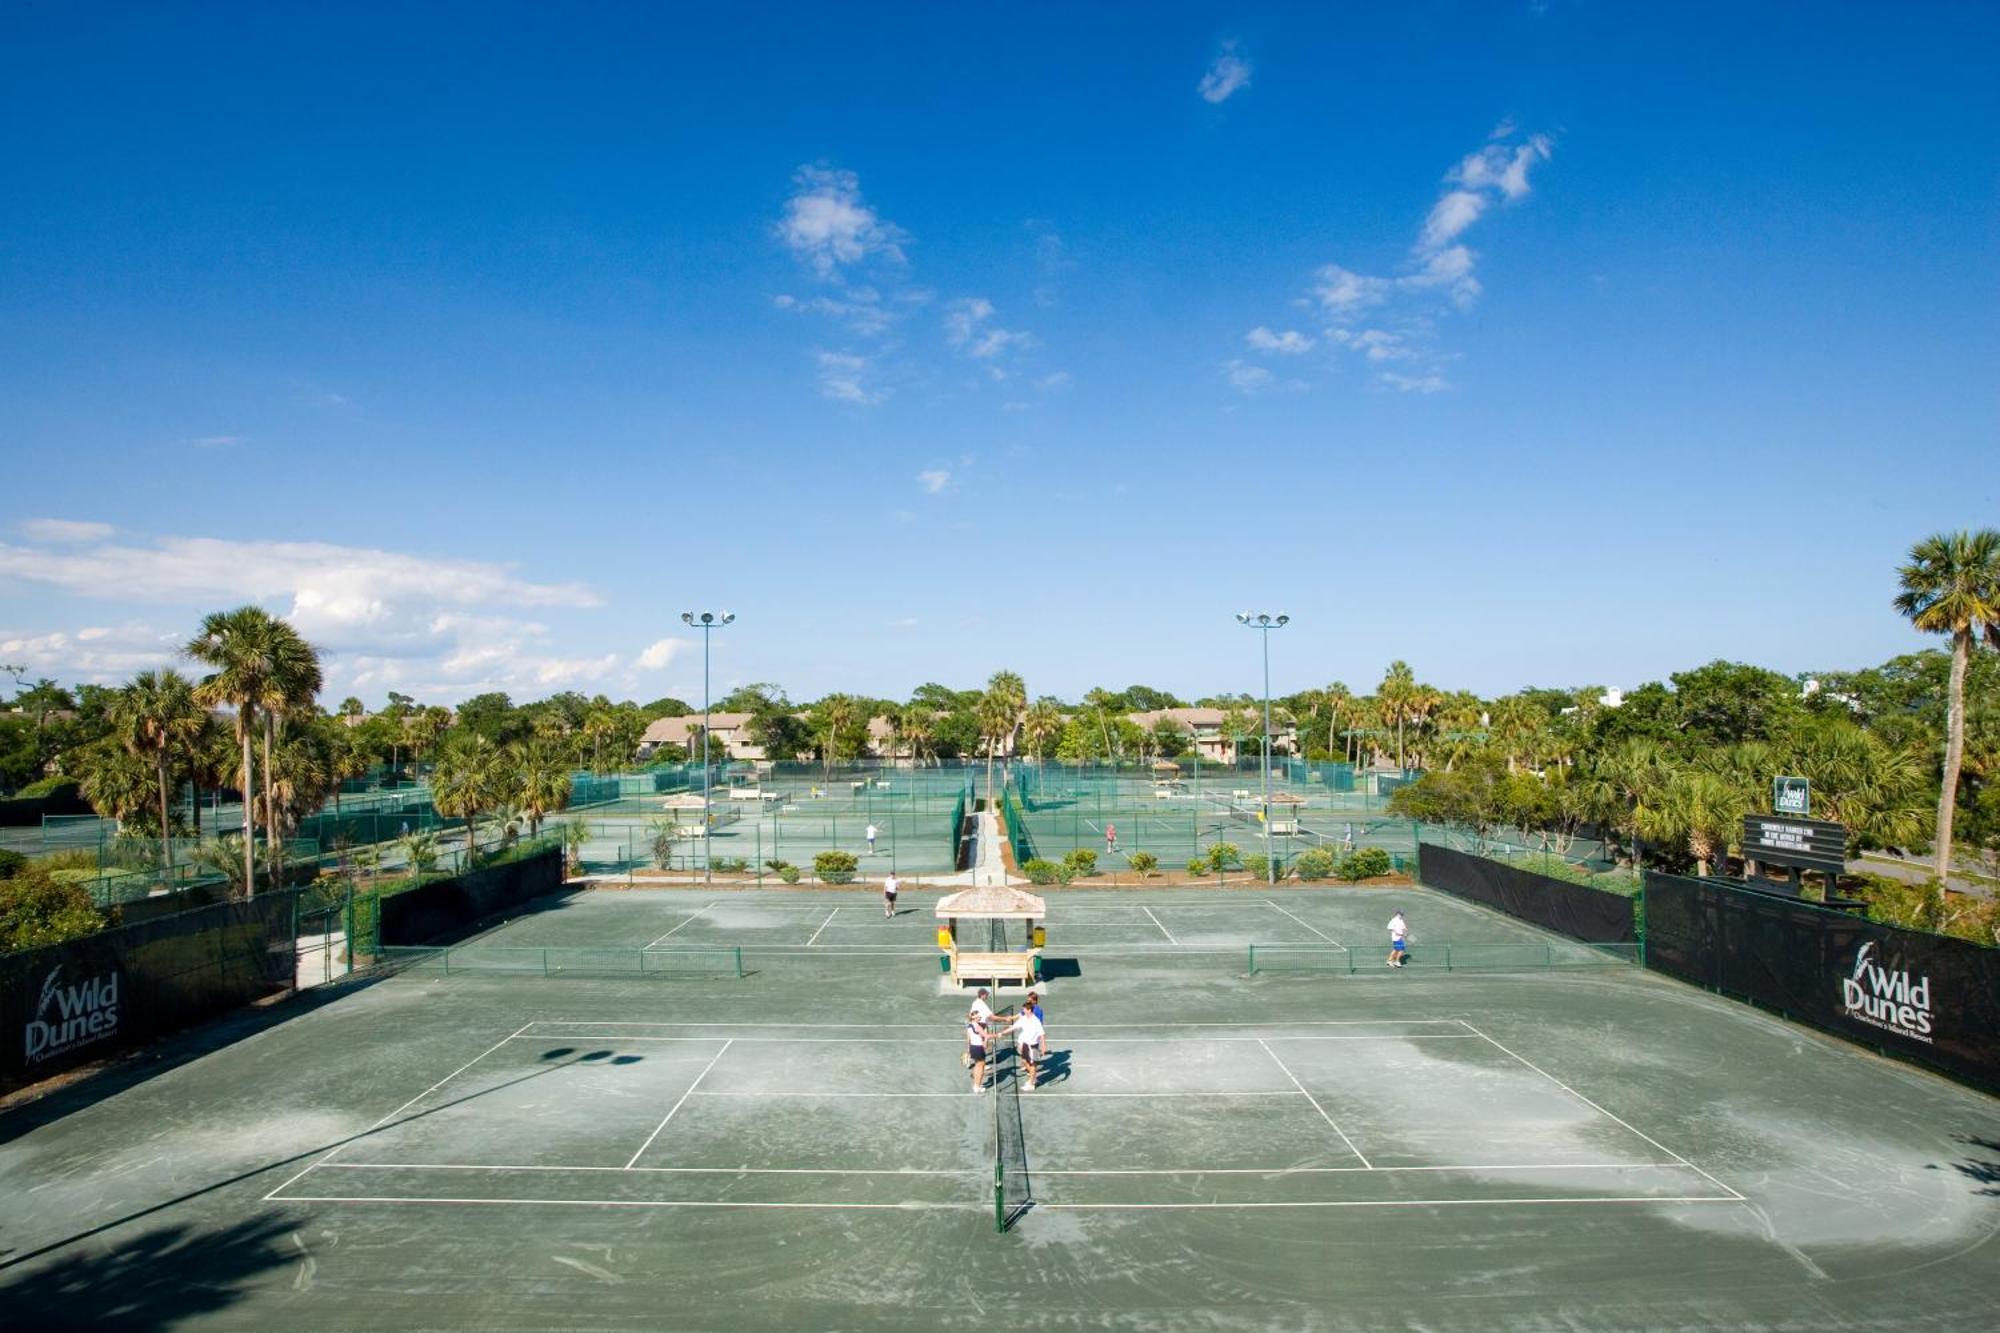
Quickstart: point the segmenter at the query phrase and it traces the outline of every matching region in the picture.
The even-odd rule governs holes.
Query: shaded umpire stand
[[[996,986],[1031,986],[1040,979],[1040,953],[1046,941],[1046,904],[1042,898],[1013,887],[987,884],[944,897],[936,904],[935,913],[942,923],[937,932],[942,968],[954,988],[983,981]]]

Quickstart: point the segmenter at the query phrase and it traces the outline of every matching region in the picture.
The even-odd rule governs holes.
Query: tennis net
[[[1618,943],[1522,942],[1411,944],[1406,963],[1413,970],[1453,972],[1509,972],[1612,965],[1638,965],[1638,946]],[[1358,949],[1335,945],[1251,944],[1248,951],[1248,973],[1297,972],[1352,974],[1362,970],[1382,968],[1387,962],[1387,947]]]
[[[996,1231],[1004,1233],[1033,1203],[1020,1106],[1017,1062],[1011,1039],[1001,1037],[991,1053],[995,1122],[995,1213]],[[1012,1016],[1009,1008],[1001,1016]]]
[[[688,977],[744,977],[741,946],[702,949],[649,949],[566,947],[504,947],[469,944],[444,947],[385,947],[378,952],[382,963],[393,968],[445,975],[471,973],[582,977],[603,976]]]

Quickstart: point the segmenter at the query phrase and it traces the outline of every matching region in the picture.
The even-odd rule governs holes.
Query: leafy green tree
[[[809,710],[806,724],[826,772],[830,774],[836,766],[857,756],[865,749],[869,738],[869,711],[863,700],[847,694],[837,693],[825,696]]]
[[[260,607],[250,605],[206,616],[196,637],[184,648],[188,656],[214,669],[196,687],[196,698],[206,706],[226,706],[234,709],[236,734],[240,749],[239,773],[243,798],[243,884],[246,897],[255,893],[254,769],[253,744],[259,707],[274,692],[276,621]]]
[[[94,933],[108,925],[107,918],[95,905],[87,888],[81,883],[59,881],[46,870],[31,863],[0,881],[0,953],[8,953],[56,944]]]
[[[193,684],[172,669],[140,672],[122,693],[114,715],[122,743],[131,754],[151,760],[156,780],[164,882],[171,884],[174,869],[170,787],[170,773],[198,742],[208,715],[195,698]]]
[[[987,750],[987,804],[991,809],[995,798],[994,779],[994,765],[999,747],[1013,735],[1026,703],[1025,685],[1021,677],[1013,672],[1002,670],[992,675],[976,709],[979,730]]]
[[[1941,886],[1949,875],[1953,848],[1953,825],[1965,742],[1965,678],[1974,644],[1982,635],[1990,647],[2000,647],[2000,531],[1988,530],[1933,535],[1911,547],[1909,562],[1898,571],[1902,590],[1893,603],[1920,632],[1950,634],[1952,658],[1949,680],[1946,742],[1934,835],[1934,872]]]
[[[1156,718],[1149,731],[1149,744],[1152,752],[1162,759],[1176,759],[1186,754],[1192,747],[1190,734],[1183,725],[1168,717]]]
[[[476,817],[501,802],[505,792],[507,773],[502,750],[483,733],[462,731],[453,735],[439,751],[431,779],[432,801],[440,816],[465,820],[468,864],[476,857]]]
[[[1028,708],[1022,718],[1022,735],[1025,749],[1039,762],[1047,758],[1061,734],[1066,720],[1058,702],[1045,695]]]
[[[529,821],[530,837],[538,835],[542,821],[550,814],[566,808],[572,792],[572,779],[560,750],[548,740],[532,739],[515,743],[509,750],[508,774],[511,800]]]

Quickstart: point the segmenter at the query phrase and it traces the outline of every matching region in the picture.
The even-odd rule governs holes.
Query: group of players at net
[[[1000,1026],[999,1039],[1014,1036],[1022,1091],[1033,1092],[1037,1081],[1037,1060],[1046,1056],[1047,1042],[1042,1009],[1036,991],[1028,992],[1018,1013],[1009,1022],[998,1019],[989,1003],[989,989],[982,987],[978,991],[967,1016],[965,1029],[967,1042],[964,1063],[970,1071],[972,1092],[983,1095],[987,1086],[988,1040],[994,1026]]]

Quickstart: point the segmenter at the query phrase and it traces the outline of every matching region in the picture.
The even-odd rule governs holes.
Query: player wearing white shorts
[[[885,918],[893,918],[896,910],[897,897],[900,886],[898,878],[893,871],[885,877],[883,884],[883,891],[885,911]]]
[[[1020,1065],[1025,1084],[1021,1091],[1032,1092],[1036,1085],[1036,1057],[1045,1037],[1044,1026],[1031,1010],[1024,1008],[1009,1025],[1006,1032],[1014,1036],[1016,1043],[1016,1058]]]

